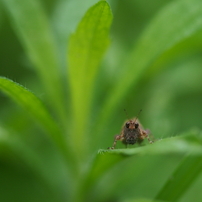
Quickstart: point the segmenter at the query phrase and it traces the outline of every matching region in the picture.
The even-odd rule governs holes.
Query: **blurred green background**
[[[144,127],[149,129],[154,139],[159,139],[174,136],[193,129],[201,129],[202,111],[201,105],[202,101],[202,26],[197,31],[181,40],[177,41],[172,47],[162,53],[156,61],[150,63],[151,68],[146,70],[136,83],[135,87],[131,86],[121,99],[116,110],[111,113],[105,124],[98,132],[98,137],[93,138],[93,129],[89,126],[93,145],[86,145],[94,155],[100,149],[105,149],[112,145],[114,135],[120,132],[123,122],[128,118],[135,117],[141,108],[140,120]],[[40,177],[33,174],[29,166],[25,166],[21,158],[15,157],[15,151],[0,147],[0,193],[0,198],[3,202],[12,201],[59,201],[56,194],[51,192],[52,184],[58,187],[60,201],[68,200],[68,194],[65,189],[70,187],[73,180],[66,172],[62,161],[50,142],[37,125],[28,117],[26,112],[17,106],[8,98],[0,93],[0,127],[5,128],[15,137],[19,135],[28,145],[32,145],[45,161],[44,173],[48,170],[50,176],[54,173],[53,181],[48,185]],[[175,1],[163,0],[124,0],[109,0],[113,15],[113,20],[110,32],[111,43],[102,61],[95,87],[92,110],[89,114],[90,120],[97,120],[101,110],[103,104],[109,95],[113,97],[113,89],[119,82],[124,74],[131,73],[124,71],[130,56],[142,35],[154,17],[158,16],[160,10]],[[15,26],[5,5],[2,0],[0,4],[0,75],[11,79],[21,84],[36,94],[40,99],[45,100],[45,93],[41,82],[22,42],[20,34]],[[75,30],[77,25],[89,7],[98,2],[94,0],[39,0],[46,13],[56,42],[56,50],[58,54],[60,67],[60,78],[65,86],[67,82],[64,74],[66,67],[66,55],[69,37]],[[166,156],[172,159],[172,167],[163,157],[141,158],[134,159],[137,162],[141,161],[144,168],[148,165],[149,170],[144,179],[148,179],[148,185],[152,185],[155,176],[162,176],[162,181],[156,181],[152,188],[147,186],[148,192],[143,196],[144,184],[137,176],[138,187],[135,193],[141,193],[136,197],[153,197],[158,187],[162,186],[164,178],[168,177],[175,168],[180,158],[176,156]],[[96,197],[97,193],[101,201],[108,201],[105,197],[99,196],[99,187],[105,187],[102,183],[109,182],[118,167],[114,168],[97,186],[91,197]],[[200,177],[187,194],[181,201],[188,201],[194,197],[194,193],[200,191],[196,188],[201,186],[202,178]],[[117,201],[117,198],[125,200],[125,196],[118,196],[126,191],[129,198],[135,196],[128,190],[129,185],[118,194],[112,194],[111,200]],[[68,100],[69,92],[67,88],[66,95],[67,111],[72,109]],[[165,173],[155,167],[163,162]],[[123,169],[125,163],[130,169],[130,159],[120,165]],[[117,148],[125,148],[122,144],[118,143]],[[146,46],[144,55],[150,54]],[[198,201],[202,200],[202,196],[198,196]],[[127,116],[123,110],[127,109]],[[109,184],[109,191],[113,192]]]
[[[202,97],[201,96],[201,47],[197,47],[193,50],[185,50],[184,53],[170,61],[164,62],[160,64],[161,70],[155,73],[145,72],[144,76],[139,83],[137,90],[126,97],[117,113],[120,120],[113,120],[112,125],[120,126],[126,117],[123,109],[125,108],[129,114],[128,117],[132,117],[136,115],[140,109],[143,109],[141,119],[145,126],[149,128],[156,137],[163,137],[173,135],[191,128],[201,126],[201,109],[200,105]],[[114,17],[110,35],[111,41],[111,45],[106,54],[102,65],[105,66],[105,70],[100,77],[106,76],[110,78],[110,82],[103,87],[107,89],[116,84],[113,83],[115,75],[113,74],[114,70],[119,71],[124,67],[124,63],[128,55],[146,26],[161,8],[171,1],[132,1],[127,0],[125,1],[109,1]],[[1,4],[1,25],[0,58],[1,64],[0,75],[7,77],[25,86],[30,89],[43,99],[44,92],[41,90],[33,65],[30,61],[18,38],[17,34],[12,26],[12,23],[4,7]],[[64,71],[66,50],[69,34],[75,30],[77,24],[89,6],[97,2],[92,0],[83,2],[77,1],[52,1],[41,1],[49,18],[55,37],[58,42],[59,53],[61,57],[61,71]],[[18,109],[13,109],[11,102],[1,95],[1,120],[6,124],[13,121],[14,116],[22,116],[21,111],[18,115]],[[23,117],[14,121],[13,126],[20,127],[24,122]],[[188,39],[183,43],[190,43],[189,40],[198,40],[197,36]],[[181,49],[185,49],[182,45]]]

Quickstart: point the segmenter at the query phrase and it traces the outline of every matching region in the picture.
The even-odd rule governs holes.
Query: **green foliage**
[[[156,5],[151,10],[146,0],[128,1],[109,1],[110,5],[105,1],[88,0],[83,3],[77,0],[61,1],[17,0],[1,0],[1,6],[5,12],[1,15],[0,26],[1,37],[7,42],[11,40],[11,44],[1,45],[3,62],[0,80],[1,101],[0,142],[0,200],[5,202],[14,201],[31,201],[56,202],[73,201],[77,202],[86,201],[121,201],[125,202],[174,201],[202,201],[202,195],[199,189],[202,182],[201,174],[202,162],[201,110],[200,106],[202,99],[201,58],[202,42],[201,38],[202,28],[202,2],[198,0],[152,1],[152,5]],[[139,110],[144,109],[140,116],[141,122],[150,129],[151,135],[155,140],[153,144],[134,145],[126,149],[118,141],[116,150],[105,149],[113,144],[113,136],[121,131],[121,125],[125,118],[123,108],[127,109],[128,118],[137,114]],[[9,28],[10,24],[14,31],[14,35],[9,36]],[[8,54],[7,47],[9,47],[9,61],[4,60]],[[7,74],[14,78],[15,82],[7,78]],[[16,71],[6,71],[13,66]],[[2,23],[8,19],[10,23]],[[26,88],[18,83],[26,84]],[[114,20],[112,25],[112,12]],[[17,60],[23,58],[21,63]],[[19,48],[20,44],[24,49]]]
[[[28,0],[30,1],[23,0],[17,1],[19,0],[2,0],[8,10],[13,24],[21,42],[26,51],[27,54],[37,70],[38,75],[40,76],[43,83],[46,89],[47,95],[47,100],[52,100],[51,105],[57,109],[57,113],[62,113],[64,110],[64,102],[62,94],[62,84],[59,73],[59,63],[57,54],[56,45],[54,41],[53,33],[51,33],[50,26],[47,17],[44,12],[39,2],[34,0]]]
[[[76,31],[70,38],[69,46],[68,51],[68,60],[69,66],[68,73],[70,85],[71,97],[73,120],[72,121],[73,126],[72,131],[74,131],[77,135],[72,134],[71,140],[72,139],[77,150],[79,158],[85,153],[86,144],[90,144],[88,139],[85,143],[83,140],[85,137],[88,138],[86,132],[86,125],[89,123],[87,118],[91,109],[93,95],[94,85],[99,68],[99,64],[102,57],[109,43],[108,35],[109,33],[109,29],[112,20],[112,16],[110,8],[108,4],[101,1],[96,6],[91,8],[82,19]]]
[[[178,43],[196,32],[202,28],[201,12],[202,2],[196,0],[196,2],[190,1],[179,1],[172,3],[161,11],[152,21],[149,26],[145,30],[137,42],[134,48],[131,52],[124,65],[122,72],[121,79],[118,78],[117,84],[112,91],[109,97],[106,101],[106,105],[104,106],[105,116],[113,115],[113,110],[117,110],[118,102],[121,102],[125,95],[132,86],[134,91],[137,82],[144,76],[142,75],[148,72],[151,73],[153,68],[157,68],[154,64],[161,60],[161,56]],[[104,120],[109,120],[105,117],[103,117]],[[168,56],[167,61],[171,58]],[[198,23],[195,22],[197,18]],[[181,12],[177,11],[181,10]]]
[[[187,156],[181,163],[173,174],[173,176],[174,180],[171,179],[167,181],[167,182],[162,189],[158,194],[156,197],[157,199],[161,199],[169,201],[174,201],[178,200],[181,196],[189,187],[193,182],[199,175],[202,167],[201,162],[202,159],[201,156],[197,156],[195,157],[191,156]],[[176,186],[180,188],[176,189],[175,188]],[[172,193],[170,196],[169,193]]]
[[[46,108],[40,100],[32,93],[23,87],[16,83],[8,79],[1,77],[0,78],[0,89],[10,97],[17,103],[20,105],[31,114],[36,121],[47,131],[47,133],[50,137],[58,146],[63,151],[64,155],[67,151],[67,145],[65,144],[65,140],[58,125],[57,124],[53,119]]]

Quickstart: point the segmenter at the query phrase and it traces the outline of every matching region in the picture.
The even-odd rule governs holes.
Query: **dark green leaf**
[[[172,175],[167,181],[158,194],[157,193],[156,199],[159,200],[172,201],[176,201],[180,199],[180,198],[187,190],[193,183],[201,173],[202,169],[202,157],[200,156],[195,156],[191,155],[184,158],[184,159]]]
[[[52,106],[58,110],[57,112],[64,118],[64,107],[62,91],[62,85],[61,78],[59,74],[59,68],[58,57],[54,40],[47,17],[43,9],[38,0],[2,0],[6,8],[9,12],[11,19],[12,24],[14,25],[14,29],[18,35],[29,57],[37,69],[36,69],[45,87],[46,91],[49,96],[47,100]]]

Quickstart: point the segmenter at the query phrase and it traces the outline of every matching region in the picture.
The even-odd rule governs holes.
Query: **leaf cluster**
[[[153,7],[151,11],[145,6],[146,0],[130,2],[99,1],[89,0],[83,2],[72,0],[54,2],[53,11],[48,14],[41,0],[0,0],[0,9],[4,11],[0,23],[0,32],[3,32],[3,22],[8,20],[11,24],[25,61],[22,69],[10,62],[18,72],[6,73],[9,62],[4,60],[0,80],[1,101],[0,142],[0,200],[5,202],[14,201],[41,201],[45,202],[66,201],[121,201],[125,202],[140,201],[201,201],[202,195],[199,190],[202,180],[200,176],[202,165],[201,110],[200,105],[202,98],[201,84],[202,12],[202,2],[198,0],[159,1],[155,0],[157,7]],[[112,144],[114,134],[119,133],[121,125],[125,118],[124,109],[126,107],[128,116],[135,116],[139,110],[143,109],[140,119],[150,130],[155,142],[150,145],[146,143],[125,149],[120,143],[116,144],[119,149],[111,150],[105,149]],[[15,49],[14,45],[10,46]]]

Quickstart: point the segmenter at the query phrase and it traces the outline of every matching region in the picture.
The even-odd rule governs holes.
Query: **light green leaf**
[[[60,129],[47,110],[41,101],[31,92],[22,86],[6,78],[2,77],[0,77],[0,90],[11,98],[23,108],[41,125],[43,129],[45,129],[50,138],[63,152],[66,156],[67,151],[67,147]]]
[[[14,27],[14,30],[18,35],[29,57],[35,66],[47,93],[49,97],[47,97],[47,102],[55,108],[57,109],[56,111],[62,116],[64,116],[64,107],[62,91],[62,87],[61,78],[59,74],[59,68],[58,55],[53,35],[52,35],[49,23],[44,11],[38,0],[2,0],[3,4],[6,8],[8,10],[9,16]]]
[[[114,112],[119,106],[120,103],[125,99],[125,95],[132,87],[135,88],[137,84],[147,71],[151,68],[154,63],[160,59],[163,54],[174,46],[187,38],[192,36],[202,29],[202,1],[198,0],[179,0],[177,1],[173,1],[160,11],[158,15],[152,20],[150,24],[145,30],[137,42],[133,52],[129,56],[126,60],[126,62],[123,70],[121,76],[114,87],[101,112],[101,117],[98,121],[99,127],[102,121],[104,126]]]
[[[99,150],[100,155],[101,154],[109,154],[107,153],[114,154],[128,156],[142,154],[140,155],[145,155],[150,154],[148,155],[167,154],[171,154],[175,153],[182,154],[188,153],[187,154],[191,153],[193,155],[202,155],[202,147],[201,149],[202,142],[197,133],[193,135],[177,136],[178,137],[165,138],[167,139],[158,140],[152,144],[148,145],[144,147],[140,147],[129,149],[124,149],[104,150]]]
[[[99,69],[99,64],[102,57],[109,43],[109,37],[108,39],[109,29],[111,24],[112,18],[110,7],[106,1],[101,1],[89,9],[79,24],[75,33],[71,36],[69,44],[68,53],[69,77],[72,103],[73,123],[72,121],[73,127],[72,141],[80,156],[85,153],[86,146],[84,145],[88,140],[88,135],[86,135],[84,142],[84,136],[86,132],[86,127],[89,121],[87,117],[89,117],[90,107],[91,104],[95,78]]]
[[[140,147],[129,149],[121,149],[107,150],[99,149],[97,159],[101,159],[94,162],[96,162],[93,169],[97,173],[95,177],[94,178],[96,179],[101,175],[103,171],[105,171],[112,166],[112,162],[116,163],[125,158],[128,157],[138,155],[158,155],[179,154],[183,155],[188,154],[190,154],[194,156],[202,156],[202,141],[200,137],[198,132],[193,131],[176,137],[166,138],[167,139],[158,140],[152,144],[144,146],[145,147]],[[101,169],[101,173],[99,167],[102,167],[102,163],[104,163],[106,169]],[[123,158],[118,158],[118,161],[113,160],[117,155],[121,157]],[[108,161],[109,165],[110,163],[110,166],[106,166]],[[106,157],[108,160],[105,159],[105,155]]]
[[[71,33],[75,30],[77,25],[85,13],[88,8],[98,2],[96,1],[98,0],[86,0],[82,2],[82,6],[81,7],[81,2],[77,0],[70,0],[66,1],[62,0],[55,1],[55,5],[52,18],[53,22],[53,25],[57,35],[58,40],[58,44],[60,48],[60,53],[61,59],[64,63],[65,67],[66,65],[66,59],[67,39]]]

